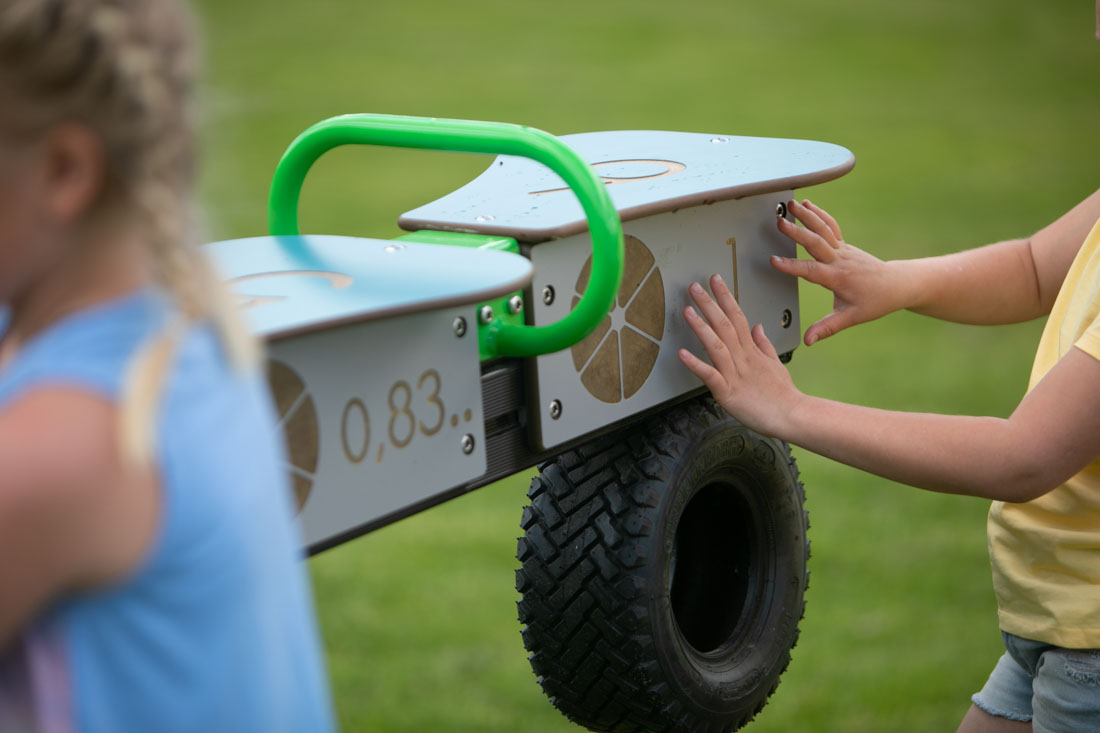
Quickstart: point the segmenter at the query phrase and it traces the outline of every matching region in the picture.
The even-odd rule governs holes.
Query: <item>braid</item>
[[[140,223],[146,239],[151,273],[158,286],[175,301],[184,320],[207,322],[215,327],[232,362],[240,368],[253,366],[258,352],[214,273],[201,254],[194,232],[192,192],[195,174],[194,118],[192,101],[197,59],[192,23],[179,0],[0,0],[0,98],[19,100],[0,108],[0,127],[12,135],[32,136],[62,121],[85,123],[102,140],[107,160],[107,181],[101,203],[120,206]],[[172,327],[142,350],[131,365],[131,395],[123,399],[141,403],[141,409],[124,409],[124,445],[137,446],[132,435],[145,433],[158,389],[182,328]],[[127,452],[138,457],[148,453],[135,448]]]
[[[159,182],[149,182],[135,193],[135,208],[144,220],[149,252],[149,262],[153,278],[163,289],[172,293],[184,314],[193,319],[201,317],[204,309],[196,285],[190,276],[190,259],[181,243],[188,241],[189,237],[188,227],[176,195],[169,187]]]

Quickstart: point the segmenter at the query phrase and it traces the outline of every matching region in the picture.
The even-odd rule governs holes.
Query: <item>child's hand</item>
[[[707,386],[718,403],[730,413],[750,428],[768,435],[782,437],[785,416],[801,396],[760,325],[750,328],[745,316],[721,276],[714,275],[709,282],[716,299],[711,298],[697,282],[688,290],[705,319],[689,306],[683,312],[685,319],[704,347],[711,361],[709,365],[685,349],[678,351],[679,358]]]
[[[792,200],[787,207],[806,227],[801,227],[783,218],[777,219],[780,232],[804,247],[814,260],[773,257],[772,264],[777,270],[825,287],[834,294],[834,310],[806,330],[804,341],[807,346],[851,326],[878,318],[900,308],[898,285],[889,264],[843,241],[838,223],[827,212],[807,200],[800,204]]]

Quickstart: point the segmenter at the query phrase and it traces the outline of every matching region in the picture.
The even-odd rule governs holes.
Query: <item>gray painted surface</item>
[[[776,205],[791,198],[790,190],[662,214],[624,224],[625,233],[638,239],[652,252],[664,286],[663,327],[657,357],[643,385],[628,397],[625,383],[620,401],[610,403],[596,398],[583,383],[575,362],[572,349],[537,357],[534,403],[531,407],[536,441],[542,448],[550,448],[698,388],[701,383],[678,361],[677,349],[684,347],[705,358],[697,340],[682,318],[682,309],[691,302],[686,288],[695,280],[706,285],[710,274],[717,273],[734,287],[734,239],[737,259],[736,294],[751,324],[760,323],[780,353],[794,350],[800,342],[797,280],[770,267],[770,255],[794,256],[794,244],[776,230]],[[584,234],[529,247],[536,274],[533,284],[534,321],[539,326],[562,318],[571,307],[579,275],[590,254],[589,236]],[[629,308],[616,307],[611,316],[613,330],[634,329],[624,317]],[[557,295],[552,306],[545,306],[538,295],[545,285],[552,285]],[[550,403],[559,400],[563,408],[558,419],[551,418]],[[791,322],[785,329],[782,324],[784,310],[790,310]]]
[[[269,340],[307,331],[488,300],[525,287],[531,278],[530,262],[515,254],[462,247],[337,236],[308,235],[304,236],[262,237],[216,242],[204,248],[234,293],[254,330]]]
[[[603,176],[614,204],[624,221],[712,202],[808,186],[842,176],[855,164],[851,152],[840,146],[814,141],[657,131],[613,131],[566,135],[561,137]],[[431,229],[499,234],[534,243],[570,235],[588,229],[580,204],[555,173],[537,162],[514,156],[500,156],[475,180],[454,192],[400,216],[399,223],[404,229]]]
[[[352,325],[298,336],[270,345],[270,357],[290,367],[300,377],[317,416],[319,451],[316,471],[306,477],[313,485],[300,517],[307,547],[478,477],[486,471],[477,334],[473,328],[462,338],[455,338],[451,323],[460,315],[473,324],[477,310],[469,306]],[[470,455],[462,450],[462,437],[468,433],[475,441]]]

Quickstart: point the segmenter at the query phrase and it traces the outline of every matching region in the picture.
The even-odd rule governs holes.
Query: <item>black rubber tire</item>
[[[516,555],[522,564],[516,575],[523,639],[540,684],[555,706],[574,722],[595,731],[724,732],[741,728],[761,710],[788,665],[804,609],[809,547],[803,489],[787,444],[750,431],[731,418],[707,396],[679,405],[640,425],[601,438],[543,464],[531,484]]]

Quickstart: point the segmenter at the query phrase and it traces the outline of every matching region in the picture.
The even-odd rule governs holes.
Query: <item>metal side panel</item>
[[[281,340],[270,345],[269,375],[289,449],[289,468],[299,503],[306,546],[314,546],[484,475],[487,466],[477,337],[473,329],[457,338],[452,324],[459,315],[475,323],[475,306],[463,306],[336,328]]]
[[[623,283],[614,309],[592,335],[570,349],[536,358],[532,413],[535,441],[543,448],[553,447],[699,388],[700,382],[680,363],[676,352],[683,346],[701,355],[701,348],[680,314],[690,302],[687,289],[694,280],[705,284],[710,275],[719,272],[731,286],[751,323],[761,323],[780,354],[791,351],[800,343],[797,279],[777,272],[769,263],[770,255],[795,256],[795,245],[776,230],[776,206],[792,198],[790,190],[675,211],[625,223],[626,261]],[[528,247],[536,272],[533,284],[534,325],[545,325],[565,316],[585,290],[590,264],[588,233]],[[545,304],[547,287],[553,290],[552,303]]]

